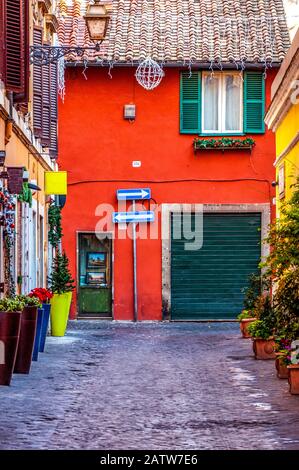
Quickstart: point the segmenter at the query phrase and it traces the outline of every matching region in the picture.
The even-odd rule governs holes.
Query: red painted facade
[[[270,183],[275,179],[273,163],[275,154],[274,134],[269,130],[263,135],[253,136],[256,143],[251,155],[245,151],[193,153],[193,135],[181,135],[179,131],[179,69],[166,69],[166,75],[159,86],[153,91],[147,91],[138,85],[134,76],[135,68],[113,68],[111,79],[106,68],[88,68],[86,80],[82,74],[82,69],[69,69],[67,73],[65,102],[59,105],[60,168],[68,171],[69,182],[67,203],[63,211],[64,246],[69,256],[72,273],[76,277],[76,231],[94,231],[99,218],[95,214],[96,205],[103,203],[116,204],[116,192],[117,188],[151,187],[153,196],[158,203],[208,203],[212,204],[271,203],[275,193]],[[161,278],[162,256],[161,239],[155,240],[138,240],[138,266],[139,320],[160,320],[162,316]],[[131,320],[133,316],[133,269],[131,240],[116,240],[114,242],[114,295],[113,318],[119,320]],[[133,123],[123,119],[123,106],[130,103],[136,104],[136,119]],[[266,82],[266,107],[270,102],[270,89],[275,73],[272,69],[268,74]],[[132,168],[132,160],[141,160],[141,168]],[[74,299],[71,312],[72,319],[76,316],[76,303]]]

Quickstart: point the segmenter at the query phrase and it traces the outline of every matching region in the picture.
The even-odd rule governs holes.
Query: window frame
[[[240,72],[228,71],[214,72],[214,76],[219,77],[218,116],[220,118],[218,121],[220,125],[220,130],[204,130],[205,121],[204,116],[205,94],[205,78],[211,76],[211,71],[202,71],[201,96],[202,96],[200,109],[201,115],[201,131],[200,135],[212,135],[210,136],[218,135],[244,135],[244,115],[243,117],[244,109],[244,82],[243,75],[241,76],[240,99],[240,113],[239,130],[225,130],[225,116],[226,103],[225,105],[226,96],[225,77],[228,75],[236,75],[240,76]]]

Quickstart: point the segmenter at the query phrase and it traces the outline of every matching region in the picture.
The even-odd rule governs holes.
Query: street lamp
[[[87,8],[86,14],[84,18],[85,19],[89,34],[91,40],[95,42],[103,41],[106,35],[108,24],[110,20],[110,15],[108,14],[106,6],[100,3],[100,0],[94,0],[94,4],[89,4]]]
[[[94,3],[90,3],[87,8],[86,14],[84,17],[90,38],[96,45],[89,47],[83,47],[77,46],[73,47],[63,46],[30,46],[30,63],[36,65],[46,65],[57,62],[62,57],[69,55],[70,53],[74,53],[78,57],[82,57],[86,51],[93,51],[99,52],[101,43],[105,38],[110,19],[110,15],[105,5],[101,3],[101,0],[93,0]]]

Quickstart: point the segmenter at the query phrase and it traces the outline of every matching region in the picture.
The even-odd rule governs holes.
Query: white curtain
[[[225,75],[225,100],[226,104],[225,123],[225,131],[234,130],[240,130],[240,105],[241,101],[240,97],[241,91],[241,79],[239,75],[231,74],[233,75]]]
[[[204,105],[203,103],[204,109],[204,131],[216,131],[220,130],[219,127],[219,116],[218,112],[219,92],[219,77],[212,77],[209,75],[204,78]]]

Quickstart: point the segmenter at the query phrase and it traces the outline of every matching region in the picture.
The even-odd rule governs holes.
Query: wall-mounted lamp
[[[108,14],[106,4],[101,4],[101,0],[94,0],[94,4],[89,4],[87,8],[86,14],[84,17],[88,30],[91,41],[98,43],[103,41],[106,35],[107,30],[110,19],[110,15]]]
[[[128,104],[124,105],[124,119],[127,120],[135,120],[136,118],[136,105],[134,104]]]
[[[46,65],[57,62],[60,58],[68,55],[72,53],[81,58],[87,50],[99,52],[100,48],[100,45],[105,38],[110,18],[110,14],[108,13],[107,4],[101,3],[101,0],[94,0],[94,3],[88,5],[86,13],[84,17],[90,38],[96,44],[90,47],[70,46],[72,47],[64,46],[30,46],[30,63],[37,65]]]

